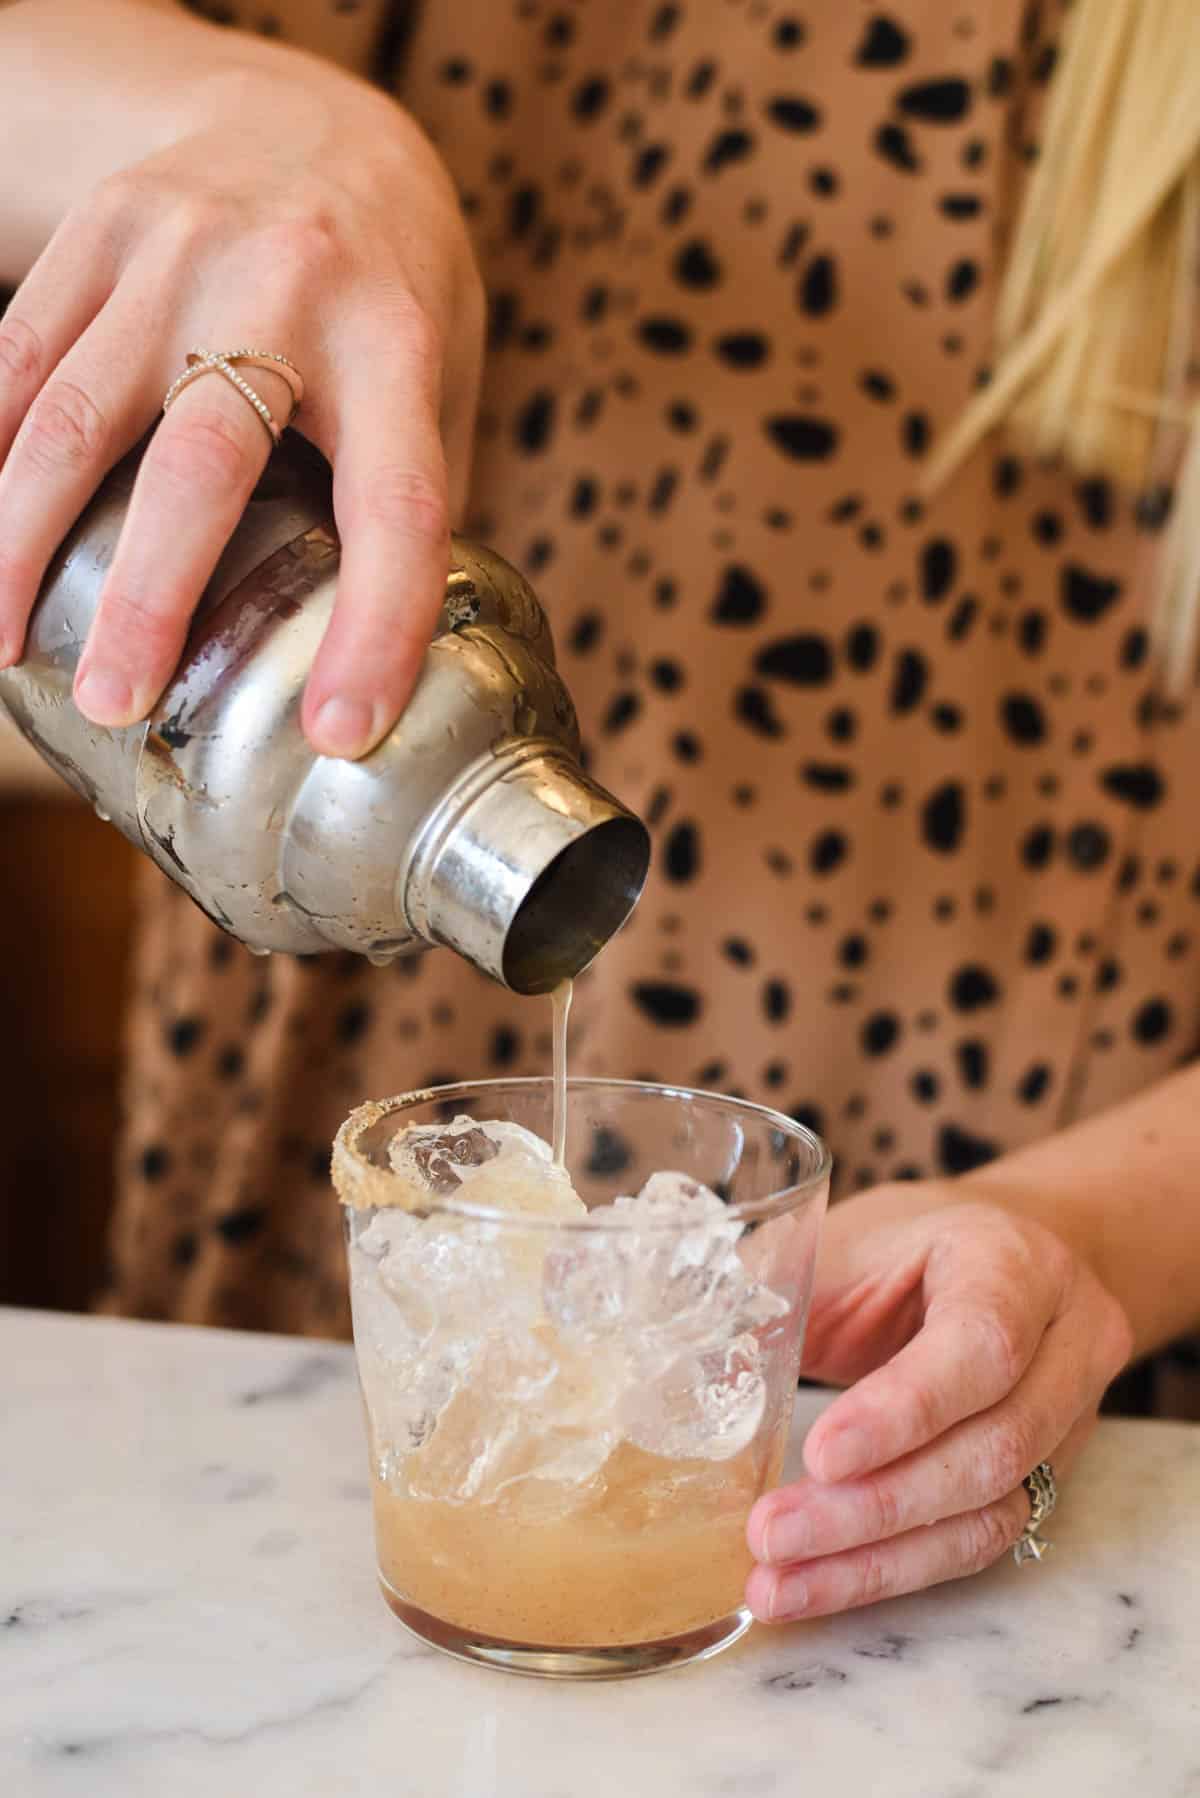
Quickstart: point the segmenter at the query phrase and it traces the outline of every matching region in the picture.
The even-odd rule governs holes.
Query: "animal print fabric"
[[[836,1152],[840,1195],[886,1179],[958,1174],[1147,1086],[1193,1053],[1200,1011],[1197,708],[1165,703],[1148,660],[1147,607],[1169,491],[1127,495],[991,440],[932,502],[918,494],[924,457],[980,380],[1003,255],[1054,60],[1059,7],[909,0],[880,9],[843,0],[458,0],[419,8],[406,38],[355,8],[277,8],[270,25],[328,53],[347,14],[457,180],[490,296],[490,345],[467,527],[527,573],[547,604],[595,775],[647,818],[655,835],[654,875],[635,917],[579,986],[570,1039],[573,1071],[682,1081],[767,1100],[818,1127]],[[106,1310],[334,1334],[348,1328],[339,1223],[327,1180],[329,1140],[360,1099],[451,1078],[547,1069],[549,1006],[512,997],[442,951],[379,971],[354,958],[255,961],[149,869],[137,961],[120,1200]],[[231,24],[262,25],[252,8],[228,7]]]

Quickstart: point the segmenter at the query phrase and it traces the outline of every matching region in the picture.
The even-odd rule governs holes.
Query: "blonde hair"
[[[1138,491],[1175,477],[1175,499],[1161,566],[1152,637],[1176,688],[1193,673],[1200,622],[1200,409],[1186,401],[1193,337],[1200,225],[1200,5],[1197,0],[1075,0],[1048,100],[1040,151],[1017,221],[996,314],[996,359],[990,378],[931,456],[926,486],[940,486],[987,431],[1004,422],[1034,454],[1064,457],[1084,473],[1105,474]]]

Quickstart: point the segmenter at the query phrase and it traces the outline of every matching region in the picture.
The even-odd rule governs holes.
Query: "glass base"
[[[537,1677],[590,1680],[623,1678],[649,1674],[707,1659],[735,1643],[747,1632],[754,1618],[744,1607],[699,1628],[674,1637],[627,1645],[544,1647],[471,1632],[429,1614],[402,1598],[381,1575],[380,1584],[385,1600],[398,1619],[414,1635],[455,1658],[513,1673]]]

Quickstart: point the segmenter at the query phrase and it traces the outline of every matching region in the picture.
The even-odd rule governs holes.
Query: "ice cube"
[[[546,1315],[568,1340],[592,1343],[613,1335],[626,1315],[635,1263],[625,1231],[598,1229],[593,1232],[581,1231],[548,1248],[543,1267],[542,1300]]]
[[[378,1465],[389,1480],[402,1464],[404,1456],[429,1438],[443,1409],[453,1399],[479,1352],[489,1316],[502,1304],[517,1305],[521,1291],[506,1298],[506,1269],[494,1246],[480,1238],[481,1227],[438,1216],[423,1220],[389,1207],[376,1215],[349,1248],[350,1288],[357,1362]]]
[[[645,1236],[649,1252],[641,1260],[637,1300],[648,1334],[682,1348],[716,1347],[738,1335],[761,1328],[787,1314],[789,1303],[752,1277],[739,1246],[744,1227],[712,1190],[676,1171],[652,1175],[635,1200],[623,1202],[634,1215],[652,1218],[657,1227],[673,1219],[680,1223],[680,1234],[660,1238],[656,1231]]]
[[[439,1196],[446,1196],[460,1188],[465,1172],[495,1158],[500,1152],[499,1146],[488,1132],[472,1118],[460,1115],[447,1124],[410,1126],[395,1136],[390,1144],[389,1157],[393,1170],[418,1188]]]
[[[586,1215],[586,1207],[574,1192],[568,1173],[551,1160],[543,1161],[519,1147],[505,1149],[492,1161],[476,1170],[462,1184],[458,1196],[470,1204],[516,1216],[567,1220]]]
[[[382,1477],[389,1480],[397,1464],[431,1435],[440,1414],[458,1389],[478,1345],[462,1338],[440,1339],[432,1332],[422,1339],[409,1329],[405,1317],[378,1282],[352,1281],[351,1298],[358,1371],[377,1461]]]
[[[514,1412],[496,1412],[481,1391],[469,1387],[459,1390],[441,1413],[434,1430],[419,1450],[410,1456],[404,1470],[407,1487],[413,1496],[429,1500],[457,1503],[478,1499],[493,1462],[503,1453],[516,1426]]]
[[[351,1244],[349,1257],[356,1344],[364,1395],[371,1419],[377,1464],[389,1482],[405,1479],[406,1456],[430,1441],[442,1415],[462,1394],[482,1358],[487,1358],[482,1387],[499,1406],[531,1397],[556,1371],[537,1344],[523,1362],[501,1351],[507,1333],[527,1333],[541,1316],[542,1263],[553,1234],[538,1221],[546,1214],[576,1216],[583,1210],[564,1173],[520,1138],[503,1140],[487,1162],[478,1161],[472,1126],[452,1138],[473,1158],[455,1165],[463,1177],[456,1189],[509,1216],[494,1221],[438,1210],[425,1217],[390,1207],[377,1213]],[[471,1484],[464,1440],[452,1451],[447,1437],[434,1458],[458,1468],[450,1485],[465,1488]],[[524,1229],[519,1218],[531,1214],[535,1220]],[[426,1168],[436,1171],[437,1146]]]
[[[659,1328],[701,1301],[714,1277],[706,1263],[724,1255],[727,1242],[736,1238],[740,1226],[728,1219],[719,1198],[681,1174],[653,1175],[636,1197],[620,1196],[604,1209],[621,1221],[619,1227],[598,1227],[552,1247],[546,1259],[543,1298],[547,1313],[561,1329],[585,1341],[596,1341],[620,1325]],[[719,1221],[705,1200],[718,1209]]]
[[[479,1126],[501,1153],[510,1154],[521,1152],[550,1165],[554,1165],[553,1150],[549,1143],[534,1132],[510,1120],[497,1120],[487,1119]]]
[[[626,1206],[635,1205],[644,1213],[664,1218],[676,1214],[681,1220],[705,1217],[730,1223],[736,1235],[740,1228],[736,1221],[730,1219],[727,1207],[717,1194],[695,1178],[675,1170],[663,1170],[650,1175],[634,1200],[617,1201]]]
[[[655,1381],[634,1383],[626,1395],[621,1414],[622,1431],[629,1441],[651,1454],[670,1459],[722,1461],[733,1458],[752,1441],[762,1419],[766,1397],[759,1347],[752,1336],[742,1335],[723,1347],[678,1357]]]
[[[444,1125],[413,1126],[394,1137],[389,1153],[393,1170],[410,1184],[435,1197],[458,1197],[491,1209],[537,1216],[566,1216],[583,1213],[586,1209],[574,1193],[567,1171],[554,1162],[551,1146],[531,1131],[508,1120],[477,1121],[463,1115]]]
[[[514,1122],[492,1121],[460,1130],[458,1140],[474,1140],[473,1129],[482,1131],[494,1153],[458,1166],[459,1184],[447,1201],[505,1215],[494,1224],[464,1217],[458,1226],[473,1245],[485,1244],[505,1290],[500,1295],[480,1295],[480,1306],[504,1307],[511,1318],[538,1310],[544,1256],[554,1240],[554,1233],[542,1227],[544,1222],[569,1221],[586,1216],[586,1208],[574,1192],[567,1171],[555,1163],[549,1144]],[[529,1218],[530,1229],[521,1229],[519,1219]],[[466,1127],[470,1121],[462,1118],[455,1123]],[[445,1216],[447,1226],[456,1220]]]
[[[745,1283],[735,1246],[743,1228],[717,1196],[692,1177],[667,1170],[651,1176],[635,1199],[618,1201],[618,1208],[645,1230],[638,1228],[633,1300],[643,1344],[661,1363],[665,1345],[671,1348],[667,1361],[683,1350],[730,1336],[734,1305]]]
[[[442,1413],[430,1438],[407,1462],[406,1477],[413,1496],[440,1501],[493,1503],[534,1481],[540,1490],[530,1498],[539,1515],[560,1514],[582,1500],[618,1440],[615,1410],[625,1373],[600,1356],[553,1352],[546,1332],[494,1334],[485,1346],[471,1378]]]
[[[489,1338],[480,1383],[496,1401],[526,1404],[539,1397],[556,1378],[560,1367],[553,1353],[541,1335],[532,1331],[518,1335],[508,1332]]]
[[[740,1334],[764,1330],[788,1316],[792,1308],[789,1300],[766,1285],[751,1278],[743,1266],[743,1287],[733,1305],[736,1332]]]
[[[379,1261],[394,1248],[401,1247],[410,1242],[420,1227],[418,1220],[402,1209],[387,1207],[371,1213],[359,1212],[351,1214],[352,1243],[354,1248],[372,1260]]]
[[[788,1303],[749,1276],[736,1247],[744,1227],[713,1192],[678,1172],[654,1174],[636,1197],[618,1197],[611,1208],[624,1227],[584,1232],[551,1247],[544,1262],[543,1301],[547,1315],[569,1338],[594,1343],[620,1334],[626,1341],[637,1378],[654,1379],[681,1353],[719,1347],[788,1313]]]

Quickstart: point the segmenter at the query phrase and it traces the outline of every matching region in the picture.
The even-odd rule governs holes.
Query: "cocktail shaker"
[[[115,468],[60,549],[46,577],[19,666],[0,673],[0,705],[52,767],[227,930],[257,952],[357,951],[378,962],[434,944],[446,944],[516,992],[544,992],[585,967],[635,906],[649,863],[645,826],[582,771],[575,709],[556,669],[549,626],[533,591],[513,568],[486,549],[455,539],[443,610],[414,693],[396,728],[369,756],[355,763],[321,757],[308,744],[298,723],[303,686],[331,612],[339,561],[328,465],[300,439],[287,439],[273,457],[203,596],[182,660],[149,721],[115,731],[91,724],[72,703],[73,678],[131,496],[139,451]]]

